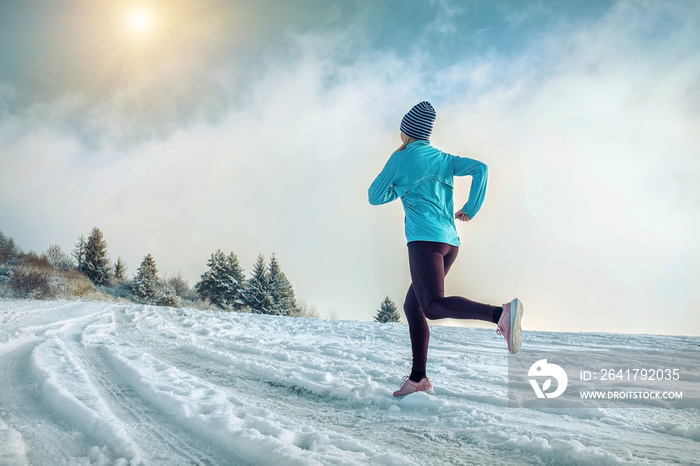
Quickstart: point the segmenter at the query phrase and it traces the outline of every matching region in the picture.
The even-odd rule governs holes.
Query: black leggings
[[[408,322],[413,356],[413,371],[426,372],[427,355],[430,332],[426,318],[431,320],[447,318],[460,319],[473,319],[493,322],[495,313],[501,311],[501,307],[479,303],[458,296],[444,297],[444,278],[457,257],[459,248],[445,243],[421,241],[413,241],[408,244],[410,270],[412,281],[404,303],[404,311]]]

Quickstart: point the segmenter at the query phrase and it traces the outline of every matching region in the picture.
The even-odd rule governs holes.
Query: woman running
[[[505,337],[510,353],[517,353],[521,346],[522,338],[521,321],[524,307],[517,298],[502,306],[487,305],[457,296],[445,297],[444,278],[457,257],[460,242],[454,219],[466,222],[474,218],[483,203],[487,182],[487,167],[482,162],[445,153],[431,146],[429,140],[437,113],[429,102],[423,101],[416,105],[403,117],[400,128],[402,144],[392,155],[369,189],[369,202],[373,205],[380,205],[400,198],[405,212],[405,232],[408,244],[409,263],[412,282],[405,299],[404,310],[408,322],[413,356],[412,371],[393,395],[399,397],[420,391],[434,393],[426,372],[427,356],[430,330],[426,319],[473,319],[497,323],[497,333]],[[461,209],[453,214],[453,176],[473,176],[468,201]]]

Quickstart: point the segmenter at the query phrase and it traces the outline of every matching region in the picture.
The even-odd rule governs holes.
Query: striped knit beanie
[[[411,137],[418,140],[429,140],[433,127],[433,123],[436,117],[436,113],[430,102],[424,101],[416,105],[403,117],[400,128],[402,132]]]

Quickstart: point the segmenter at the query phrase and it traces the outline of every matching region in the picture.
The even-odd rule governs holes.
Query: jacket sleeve
[[[452,156],[453,176],[461,176],[472,175],[472,182],[467,203],[463,206],[462,211],[472,219],[478,212],[484,200],[486,191],[488,176],[488,169],[485,164],[479,161],[464,157]]]
[[[368,193],[370,205],[378,205],[390,202],[398,198],[398,195],[394,188],[394,177],[397,171],[398,166],[394,154],[387,162],[382,170],[370,186]]]

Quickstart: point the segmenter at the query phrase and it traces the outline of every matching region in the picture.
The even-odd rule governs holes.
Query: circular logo
[[[546,377],[541,386],[538,383],[537,379],[530,378],[529,381],[538,398],[555,398],[561,395],[565,390],[568,384],[568,377],[565,371],[558,365],[552,363],[548,363],[546,359],[542,359],[535,362],[530,368],[528,372],[528,377]],[[555,379],[557,383],[555,391],[548,392],[552,387],[552,379]]]

